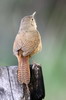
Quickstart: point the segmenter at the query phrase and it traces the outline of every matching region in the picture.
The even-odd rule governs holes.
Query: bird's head
[[[34,17],[36,13],[35,11],[32,15],[26,16],[23,18],[22,18],[20,26],[22,29],[23,31],[23,29],[28,30],[26,29],[32,30],[36,30],[37,28],[36,22]]]

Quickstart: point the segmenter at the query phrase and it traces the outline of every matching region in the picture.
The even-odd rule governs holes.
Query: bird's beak
[[[34,17],[36,13],[36,11],[31,15]]]

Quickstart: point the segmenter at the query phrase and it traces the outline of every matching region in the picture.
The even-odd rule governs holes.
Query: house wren
[[[18,61],[18,80],[20,84],[24,84],[23,83],[27,85],[29,84],[30,80],[30,70],[29,63],[29,59],[31,56],[39,51],[40,51],[41,47],[42,49],[41,37],[39,31],[38,33],[36,22],[34,17],[36,13],[35,11],[32,15],[26,16],[23,18],[22,18],[19,30],[14,42],[13,47],[13,52],[16,57],[17,57]]]

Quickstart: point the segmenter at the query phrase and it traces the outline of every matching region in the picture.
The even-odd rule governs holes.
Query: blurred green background
[[[35,11],[37,12],[36,16],[36,20],[38,27],[38,29],[41,34],[42,38],[43,48],[41,52],[32,57],[30,61],[31,63],[36,62],[40,64],[41,64],[43,71],[44,79],[45,83],[46,95],[44,100],[66,100],[66,0],[0,0],[0,65],[3,66],[17,65],[17,60],[16,58],[13,54],[12,50],[13,44],[15,37],[18,32],[19,27],[21,19],[22,18],[27,15],[29,15],[33,13]]]

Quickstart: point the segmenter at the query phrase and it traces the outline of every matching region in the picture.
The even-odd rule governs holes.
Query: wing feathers
[[[20,48],[23,52],[23,55],[24,53],[26,57],[28,55],[32,53],[30,52],[32,52],[38,47],[40,40],[39,33],[36,31],[31,32],[33,31],[30,32],[25,32],[17,34],[17,35],[14,42],[13,49],[14,54],[17,54],[17,52]]]

